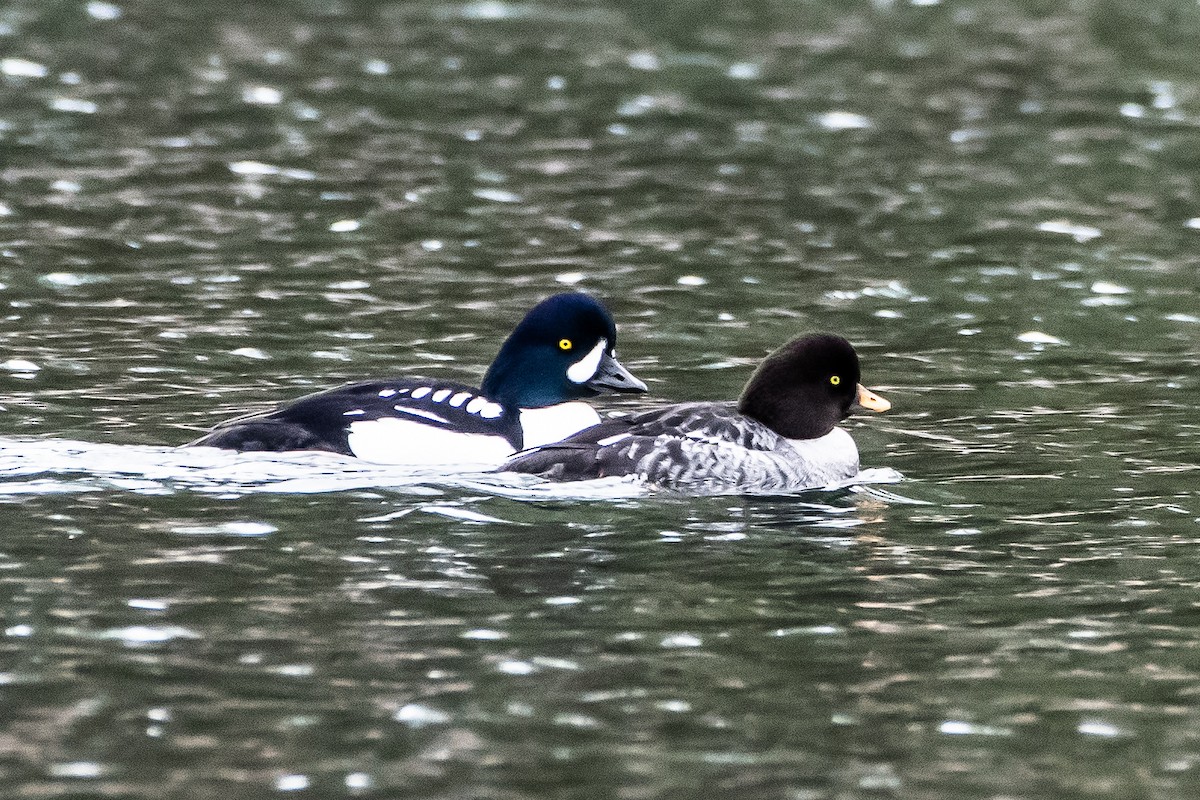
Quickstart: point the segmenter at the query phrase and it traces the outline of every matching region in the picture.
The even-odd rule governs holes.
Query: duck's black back
[[[479,390],[461,383],[417,378],[403,378],[355,383],[302,397],[272,411],[226,422],[192,444],[244,451],[267,451],[316,450],[355,455],[349,446],[348,432],[352,423],[399,417],[456,432],[497,436],[506,439],[517,450],[523,445],[519,412],[485,400],[490,416],[483,416],[471,401],[481,396]],[[453,406],[450,399],[468,396]]]

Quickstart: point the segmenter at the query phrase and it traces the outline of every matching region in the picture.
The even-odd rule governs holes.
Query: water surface
[[[1194,797],[1200,786],[1196,494],[1197,176],[1199,10],[1192,2],[987,2],[633,3],[99,2],[14,0],[0,14],[0,567],[0,785],[18,798],[442,797],[894,799]],[[173,450],[222,419],[346,380],[405,372],[476,382],[512,325],[538,299],[569,286],[597,294],[618,318],[621,360],[651,384],[652,397],[601,400],[606,411],[677,400],[734,398],[760,357],[803,330],[837,330],[859,347],[866,383],[892,399],[892,413],[849,422],[867,467],[901,472],[900,484],[782,497],[571,494],[295,457],[279,462]]]

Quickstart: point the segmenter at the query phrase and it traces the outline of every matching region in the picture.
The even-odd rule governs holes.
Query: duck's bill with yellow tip
[[[855,403],[856,406],[871,411],[879,413],[886,412],[891,408],[891,404],[888,400],[864,387],[862,384],[857,384],[857,393]]]

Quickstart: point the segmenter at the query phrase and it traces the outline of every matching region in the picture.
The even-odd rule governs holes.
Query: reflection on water
[[[1116,2],[633,3],[387,2],[9,2],[0,8],[0,424],[0,783],[12,797],[536,797],[923,798],[1185,798],[1200,792],[1196,613],[1196,246],[1200,217],[1194,174],[1200,6],[1186,1]],[[175,448],[222,419],[355,378],[416,373],[476,383],[509,329],[535,301],[567,285],[597,294],[615,312],[623,362],[652,385],[647,399],[600,399],[602,409],[736,396],[760,357],[803,330],[834,329],[856,343],[867,381],[895,403],[888,416],[850,423],[872,484],[786,497],[683,497],[610,485],[568,489],[487,476],[431,476],[316,456],[260,457]]]

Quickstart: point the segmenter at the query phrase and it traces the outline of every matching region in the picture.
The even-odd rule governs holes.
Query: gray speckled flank
[[[796,442],[779,436],[753,420],[743,420],[745,439],[756,446],[750,447],[723,439],[661,435],[656,437],[637,462],[633,472],[643,480],[655,484],[698,489],[716,489],[733,486],[752,491],[785,491],[819,487],[852,477],[858,472],[858,453],[848,434],[839,429],[819,439]],[[633,457],[636,445],[631,444],[628,456]]]
[[[740,415],[731,403],[684,403],[607,421],[561,442],[521,453],[505,465],[504,469],[539,474],[554,480],[578,480],[629,475],[656,486],[702,492],[740,491],[755,492],[790,491],[820,487],[855,476],[858,471],[858,453],[851,436],[839,427],[816,439],[794,440],[785,438],[758,421]]]

